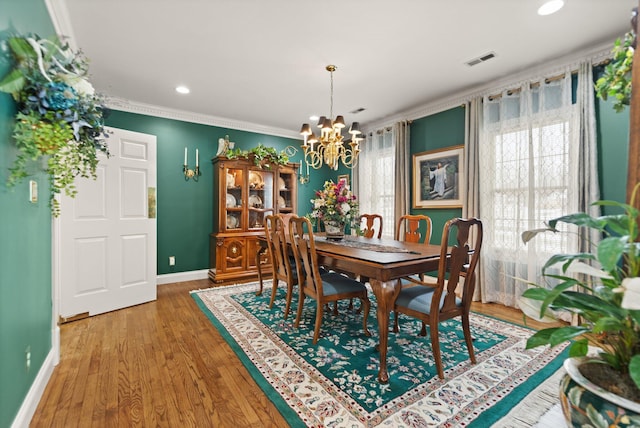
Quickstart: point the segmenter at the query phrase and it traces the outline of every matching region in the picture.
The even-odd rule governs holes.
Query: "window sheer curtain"
[[[571,75],[568,70],[563,77],[535,82],[527,81],[518,88],[503,91],[499,96],[484,97],[478,156],[479,200],[479,213],[484,225],[484,236],[481,260],[481,301],[486,302],[497,302],[510,306],[517,306],[517,300],[528,285],[516,278],[543,284],[540,274],[541,267],[552,254],[578,251],[578,240],[576,234],[542,234],[525,246],[519,236],[524,230],[542,227],[545,220],[578,211],[579,203],[579,170],[580,122],[577,108],[571,102]]]
[[[364,143],[360,145],[361,151],[359,155],[358,163],[354,171],[354,191],[359,200],[360,213],[371,213],[380,214],[383,218],[383,238],[393,238],[395,217],[394,216],[396,177],[396,147],[393,128],[389,127],[369,134]]]

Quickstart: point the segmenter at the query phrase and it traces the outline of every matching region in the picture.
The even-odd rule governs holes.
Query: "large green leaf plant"
[[[543,276],[555,281],[556,285],[550,288],[535,283],[523,293],[520,306],[527,315],[540,320],[555,319],[559,310],[579,315],[580,324],[542,329],[530,337],[527,342],[527,349],[545,345],[555,346],[570,340],[569,355],[573,357],[588,356],[589,346],[597,348],[599,353],[592,360],[607,364],[622,374],[627,374],[640,389],[640,247],[638,225],[640,213],[634,203],[640,184],[635,187],[630,205],[613,201],[599,201],[594,204],[619,209],[622,213],[593,217],[581,212],[549,220],[545,228],[527,231],[522,234],[522,239],[526,243],[542,232],[560,233],[557,227],[559,222],[596,230],[604,235],[593,253],[561,254],[552,256],[542,268]]]

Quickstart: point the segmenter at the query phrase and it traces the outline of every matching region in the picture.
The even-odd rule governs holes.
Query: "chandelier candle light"
[[[333,72],[338,68],[334,65],[328,65],[325,69],[331,73],[331,94],[330,113],[328,117],[322,116],[317,123],[320,130],[320,137],[316,137],[308,123],[303,124],[300,132],[304,139],[303,149],[305,163],[315,169],[321,168],[323,164],[334,170],[338,170],[339,160],[345,166],[352,169],[357,163],[358,155],[360,151],[359,146],[359,142],[364,139],[358,136],[361,134],[358,122],[353,122],[349,130],[351,136],[351,140],[348,144],[349,148],[345,145],[344,136],[340,134],[345,126],[344,117],[339,115],[333,120]]]

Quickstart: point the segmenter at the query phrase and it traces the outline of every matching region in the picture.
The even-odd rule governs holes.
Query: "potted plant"
[[[633,206],[640,183],[635,187],[630,205],[612,201],[599,201],[594,204],[622,210],[621,213],[593,217],[583,213],[567,215],[548,221],[545,228],[523,232],[522,239],[526,243],[541,232],[558,232],[559,222],[599,231],[604,236],[593,253],[561,254],[552,256],[542,268],[543,276],[557,282],[555,286],[548,288],[534,284],[523,294],[520,306],[526,314],[537,319],[555,319],[560,310],[579,316],[580,324],[542,329],[527,340],[527,349],[545,345],[555,346],[570,340],[569,359],[564,363],[568,374],[562,379],[560,396],[565,416],[571,426],[635,426],[640,424],[640,251],[638,220],[640,212]]]
[[[10,93],[16,102],[18,111],[12,135],[19,152],[10,170],[8,185],[13,186],[26,177],[29,162],[45,159],[51,188],[50,203],[53,216],[60,214],[56,195],[64,191],[71,198],[77,193],[73,182],[77,176],[96,178],[97,150],[109,153],[105,142],[104,121],[105,107],[87,79],[88,63],[85,57],[57,40],[42,39],[35,35],[24,37],[15,36],[8,39],[9,50],[13,57],[15,66],[0,82],[0,91]]]

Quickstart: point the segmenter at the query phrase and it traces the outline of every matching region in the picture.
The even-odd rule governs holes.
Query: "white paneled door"
[[[109,128],[108,144],[110,153],[109,158],[101,154],[97,170],[97,180],[79,178],[76,182],[78,193],[75,198],[63,196],[61,200],[61,214],[55,240],[58,250],[56,265],[59,270],[57,276],[59,283],[59,314],[63,319],[86,313],[94,315],[150,301],[156,300],[156,229],[155,206],[156,170],[156,136]]]

